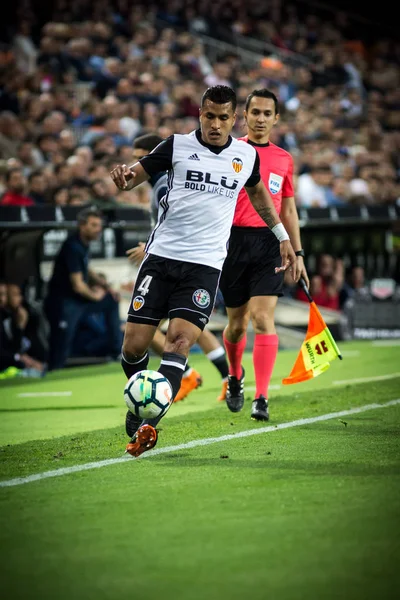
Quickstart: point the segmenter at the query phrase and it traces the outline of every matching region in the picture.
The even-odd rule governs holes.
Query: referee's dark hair
[[[206,100],[209,100],[217,104],[222,104],[231,103],[232,105],[233,112],[235,112],[237,105],[237,99],[235,91],[231,88],[227,86],[221,85],[217,85],[207,89],[204,93],[201,100],[201,107],[203,107]]]
[[[250,103],[253,97],[258,97],[271,99],[274,101],[275,109],[275,114],[279,114],[279,103],[277,98],[275,94],[271,91],[265,88],[261,88],[263,89],[253,90],[247,97],[245,105],[245,110],[248,111]]]
[[[150,152],[160,143],[164,140],[162,137],[155,133],[150,133],[139,136],[135,139],[133,145],[133,149],[141,149]]]
[[[78,212],[77,217],[77,219],[78,225],[85,224],[86,224],[90,217],[93,217],[102,219],[103,217],[103,213],[95,206],[88,206]]]

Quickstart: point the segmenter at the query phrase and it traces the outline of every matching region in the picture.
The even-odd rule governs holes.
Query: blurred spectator
[[[108,348],[108,354],[116,359],[120,355],[122,340],[122,334],[120,329],[119,308],[119,298],[110,285],[95,273],[89,266],[89,244],[100,236],[102,229],[102,219],[101,212],[94,208],[89,207],[81,211],[78,215],[78,230],[71,235],[63,244],[55,260],[52,276],[49,282],[47,295],[45,301],[45,309],[51,327],[49,370],[63,368],[72,350],[73,340],[82,320],[86,319],[88,315],[103,313],[107,330]]]
[[[361,289],[365,288],[366,284],[364,268],[360,266],[353,266],[348,270],[346,274],[346,278],[343,286],[340,292],[340,308],[343,308],[348,299],[353,297],[356,292]]]
[[[68,205],[71,206],[79,206],[83,207],[89,203],[85,202],[80,193],[71,193],[69,194]]]
[[[91,195],[90,200],[91,204],[96,206],[99,210],[112,208],[118,206],[118,204],[115,198],[109,194],[109,191],[107,186],[103,179],[96,179],[91,182]]]
[[[35,307],[24,299],[20,286],[13,284],[8,284],[7,288],[8,300],[8,307],[16,330],[21,339],[21,351],[25,351],[33,358],[41,363],[43,369],[48,357],[48,325],[43,314]]]
[[[5,182],[6,188],[0,200],[0,205],[7,206],[33,206],[36,202],[26,194],[27,186],[27,180],[23,173],[22,169],[14,168],[7,172],[5,178]]]
[[[0,372],[11,366],[25,371],[25,375],[36,376],[43,375],[46,367],[47,353],[48,349],[46,335],[47,335],[46,324],[41,314],[24,301],[19,286],[1,281],[0,286]]]
[[[89,203],[91,198],[91,190],[90,181],[85,178],[81,178],[77,177],[71,181],[69,188],[71,197],[75,196],[80,198],[83,204]]]
[[[332,256],[327,254],[323,254],[318,257],[316,273],[310,279],[310,292],[316,304],[322,307],[339,310],[340,306],[340,292],[343,286],[344,280],[343,267],[343,263],[340,259],[336,259]],[[307,297],[302,289],[298,288],[295,293],[295,298],[308,303]]]
[[[14,113],[10,111],[4,111],[0,113],[0,158],[8,159],[17,156],[18,148],[20,143],[24,137],[24,129]]]
[[[51,199],[51,204],[55,206],[64,206],[68,205],[70,196],[69,192],[69,188],[66,186],[60,186],[56,188],[53,191]]]
[[[329,206],[343,206],[347,204],[350,199],[351,195],[348,183],[345,178],[341,177],[333,177],[332,185],[330,188],[328,185],[325,191],[327,204]]]
[[[296,201],[298,206],[303,207],[314,207],[323,208],[328,205],[328,199],[326,189],[330,185],[332,178],[331,168],[327,165],[316,164],[311,166],[310,172],[301,174],[297,179],[297,186]]]
[[[25,177],[29,175],[32,171],[43,166],[44,162],[41,154],[37,147],[34,146],[33,142],[26,140],[20,143],[17,153],[17,157],[21,162]]]
[[[100,98],[104,98],[110,90],[115,89],[120,78],[122,70],[121,61],[115,57],[111,57],[105,59],[102,67],[100,71],[94,74],[94,78],[96,82],[95,88],[96,92]]]
[[[28,193],[29,197],[33,200],[36,205],[44,205],[47,200],[47,194],[48,188],[46,179],[43,173],[39,170],[31,172],[28,178]]]

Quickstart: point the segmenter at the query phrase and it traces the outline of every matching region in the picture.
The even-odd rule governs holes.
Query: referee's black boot
[[[228,386],[226,394],[226,403],[228,407],[231,412],[238,412],[242,410],[244,403],[244,383],[245,371],[242,366],[242,375],[239,379],[232,375],[228,375]]]
[[[132,412],[128,410],[126,414],[125,426],[126,432],[128,437],[131,438],[135,435],[140,426],[142,422],[142,419],[133,414]]]
[[[253,401],[252,404],[251,418],[255,420],[264,421],[269,421],[268,403],[267,399],[261,395]]]

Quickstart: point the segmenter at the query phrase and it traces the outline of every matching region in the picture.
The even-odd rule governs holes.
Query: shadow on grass
[[[19,413],[30,412],[53,411],[62,411],[85,410],[114,409],[117,407],[114,405],[102,405],[100,406],[86,405],[78,406],[72,406],[36,407],[26,407],[20,408],[0,409],[0,413]]]
[[[67,382],[72,379],[77,379],[89,377],[97,377],[100,375],[109,374],[107,375],[117,374],[121,374],[121,381],[126,380],[119,363],[105,363],[105,364],[88,367],[73,367],[47,373],[45,377],[36,378],[14,377],[16,378],[5,379],[0,381],[0,390],[4,388],[27,385],[29,387],[46,383],[59,382]]]

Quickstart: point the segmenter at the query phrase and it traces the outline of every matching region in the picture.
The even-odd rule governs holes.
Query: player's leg
[[[204,329],[197,342],[203,352],[219,372],[222,380],[222,389],[220,394],[216,400],[225,401],[228,382],[229,367],[224,347],[221,344],[216,336],[208,329]]]
[[[214,305],[220,273],[217,269],[206,266],[166,259],[166,268],[169,274],[168,282],[170,286],[168,295],[164,294],[168,302],[168,316],[170,320],[166,336],[166,342],[159,370],[169,381],[175,397],[180,387],[183,373],[185,369],[191,346],[195,343],[208,321]],[[156,426],[161,418],[144,420],[126,450],[135,457],[155,446],[158,438]]]
[[[161,320],[167,313],[166,299],[169,292],[169,283],[165,271],[165,261],[153,256],[148,256],[143,262],[138,273],[128,313],[123,343],[121,364],[128,380],[137,372],[147,369],[149,358],[148,349],[157,331]],[[126,417],[126,431],[128,436],[132,438],[140,426],[141,420],[127,410]]]
[[[149,359],[148,350],[158,326],[138,323],[127,322],[125,330],[122,348],[122,358],[121,363],[124,371],[128,379],[129,379],[136,373],[147,368]]]
[[[175,289],[173,297],[170,301],[170,319],[180,318],[193,324],[199,329],[197,339],[204,329],[209,320],[212,311],[214,307],[220,273],[217,269],[202,265],[196,265],[189,263],[181,263],[180,268],[181,278]],[[193,369],[188,373],[184,373],[189,376],[183,378],[181,388],[175,398],[175,402],[183,398],[191,391],[201,385],[202,380],[200,374]]]
[[[199,372],[194,369],[187,363],[185,371],[183,374],[181,385],[179,390],[174,399],[174,402],[178,402],[184,399],[192,391],[202,385],[202,378]],[[150,346],[152,350],[160,356],[163,355],[166,338],[165,334],[158,328],[155,333],[154,337]]]
[[[217,337],[208,329],[204,329],[197,341],[198,344],[203,352],[214,365],[221,375],[222,381],[222,389],[218,400],[225,400],[228,376],[228,365],[225,352]],[[182,400],[192,391],[198,388],[202,383],[202,377],[195,369],[188,364],[186,370],[183,375],[181,387],[174,401],[175,402]]]
[[[244,380],[245,372],[242,366],[242,360],[246,345],[246,334],[250,316],[247,303],[241,306],[232,308],[227,307],[228,323],[224,331],[223,338],[229,362],[228,388],[226,398],[228,408],[233,412],[238,412],[243,408],[244,400]]]
[[[200,373],[190,365],[187,362],[185,370],[183,374],[180,388],[174,399],[174,402],[178,402],[183,400],[194,390],[198,388],[202,385],[203,379]]]
[[[149,358],[148,349],[155,335],[161,321],[167,314],[167,301],[170,285],[166,268],[165,260],[155,256],[147,255],[139,269],[129,308],[122,350],[122,366],[128,379],[137,372],[147,368]]]
[[[151,342],[150,346],[153,351],[160,356],[162,356],[164,349],[166,337],[164,333],[158,328],[157,329]]]
[[[191,347],[196,341],[201,332],[199,328],[193,324],[181,318],[175,318],[170,321],[166,336],[166,342],[160,366],[158,371],[166,377],[171,385],[174,399],[180,387],[183,373],[186,367],[187,358]],[[161,417],[143,420],[131,441],[127,446],[126,451],[134,456],[139,456],[144,452],[151,449],[156,445],[158,438],[158,433],[156,428],[164,413]]]
[[[255,399],[252,405],[252,418],[259,420],[269,420],[268,405],[268,390],[276,359],[278,350],[279,340],[276,332],[274,320],[274,314],[278,299],[278,296],[257,296],[252,298],[249,303],[250,309],[250,314],[255,335],[254,339],[253,354],[253,362],[256,386]]]
[[[191,346],[195,343],[201,333],[201,329],[194,324],[181,318],[172,318],[168,327],[164,352],[159,370],[170,382],[173,392],[173,397],[175,397],[180,388],[183,374],[185,370]]]
[[[149,355],[147,350],[158,327],[150,325],[137,323],[127,322],[123,342],[121,364],[124,371],[129,380],[137,372],[147,369],[149,359]],[[126,434],[131,438],[135,434],[139,427],[142,420],[128,410],[126,413],[125,424]]]

